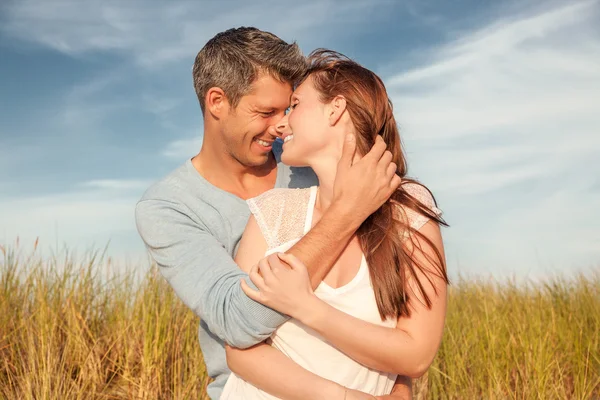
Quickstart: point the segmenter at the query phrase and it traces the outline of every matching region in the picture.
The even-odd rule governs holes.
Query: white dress
[[[377,396],[391,393],[397,375],[371,369],[355,361],[334,347],[313,330],[294,319],[290,319],[278,328],[271,337],[270,344],[307,370],[344,386]],[[306,189],[273,189],[247,202],[267,242],[269,249],[264,256],[277,252],[285,252],[310,230],[316,197],[317,186]],[[396,327],[397,319],[389,319],[382,321],[378,310],[364,254],[357,275],[347,284],[338,288],[332,288],[323,281],[315,291],[316,296],[336,308],[350,315],[375,324],[392,328]],[[257,400],[275,399],[277,398],[259,389],[232,373],[228,379],[221,396],[222,400],[238,399]],[[435,206],[429,192],[418,184],[404,184],[405,190],[436,212],[441,213]],[[406,213],[410,223],[415,229],[419,229],[428,219],[406,208]]]

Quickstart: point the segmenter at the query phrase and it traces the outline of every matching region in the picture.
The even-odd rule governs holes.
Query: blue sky
[[[146,253],[134,227],[133,207],[145,188],[198,152],[202,133],[201,115],[192,85],[191,70],[196,52],[217,32],[236,26],[257,26],[289,41],[296,40],[305,53],[319,46],[341,51],[382,76],[393,101],[408,156],[410,174],[431,187],[451,227],[444,232],[450,272],[534,278],[557,272],[580,270],[600,265],[600,27],[600,1],[426,1],[422,0],[268,1],[84,1],[3,1],[0,10],[0,240],[9,245],[19,236],[23,244],[31,243],[39,236],[43,248],[54,247],[57,242],[78,250],[104,246],[110,240],[109,253],[118,260],[139,260]]]

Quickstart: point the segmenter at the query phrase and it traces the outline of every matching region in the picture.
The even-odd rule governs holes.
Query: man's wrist
[[[346,204],[341,200],[334,200],[324,214],[328,216],[328,217],[337,221],[340,229],[342,230],[341,234],[353,235],[360,226],[365,220],[360,213],[356,212],[356,210]]]

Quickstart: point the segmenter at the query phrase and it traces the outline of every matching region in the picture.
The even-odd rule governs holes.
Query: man
[[[181,299],[201,318],[199,337],[208,373],[215,381],[207,388],[211,399],[218,399],[230,372],[227,367],[224,343],[244,349],[263,341],[288,318],[251,300],[241,290],[239,279],[248,277],[236,266],[233,258],[250,213],[245,201],[275,187],[306,187],[317,184],[315,174],[308,169],[287,167],[278,161],[281,150],[275,125],[284,115],[289,103],[293,86],[306,70],[305,61],[296,44],[288,44],[274,35],[254,28],[238,28],[220,33],[210,40],[197,55],[193,70],[194,85],[204,117],[204,138],[200,153],[150,188],[136,206],[136,221],[139,232],[161,272]],[[384,178],[391,159],[382,140],[375,145],[367,162],[362,160],[352,165],[355,146],[350,134],[335,185],[336,196],[330,208],[314,228],[289,251],[306,264],[314,287],[320,283],[362,222],[385,201],[400,183],[400,177]]]

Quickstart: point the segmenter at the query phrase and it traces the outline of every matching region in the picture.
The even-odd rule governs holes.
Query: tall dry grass
[[[198,319],[182,305],[156,271],[151,272],[140,282],[136,282],[134,273],[108,278],[100,273],[108,265],[92,254],[87,261],[77,262],[68,254],[45,261],[34,255],[26,257],[11,249],[3,249],[4,255],[0,265],[0,398],[11,399],[178,399],[200,398],[207,382],[204,365],[197,338]]]
[[[439,353],[428,375],[426,388],[422,390],[423,398],[456,399],[600,399],[600,270],[586,276],[580,274],[569,279],[555,278],[544,283],[525,285],[507,281],[501,283],[461,280],[451,287],[445,333]]]
[[[174,296],[173,292],[154,269],[138,282],[133,273],[113,276],[105,272],[109,264],[93,254],[78,262],[68,253],[42,260],[35,251],[27,253],[14,248],[2,250],[0,262],[0,399],[203,399],[207,380],[197,338],[198,319]],[[451,287],[445,335],[438,356],[428,374],[415,384],[415,397],[437,399],[583,399],[600,398],[600,271],[586,277],[582,275],[569,279],[553,279],[544,284],[528,285],[505,282],[462,280]]]

